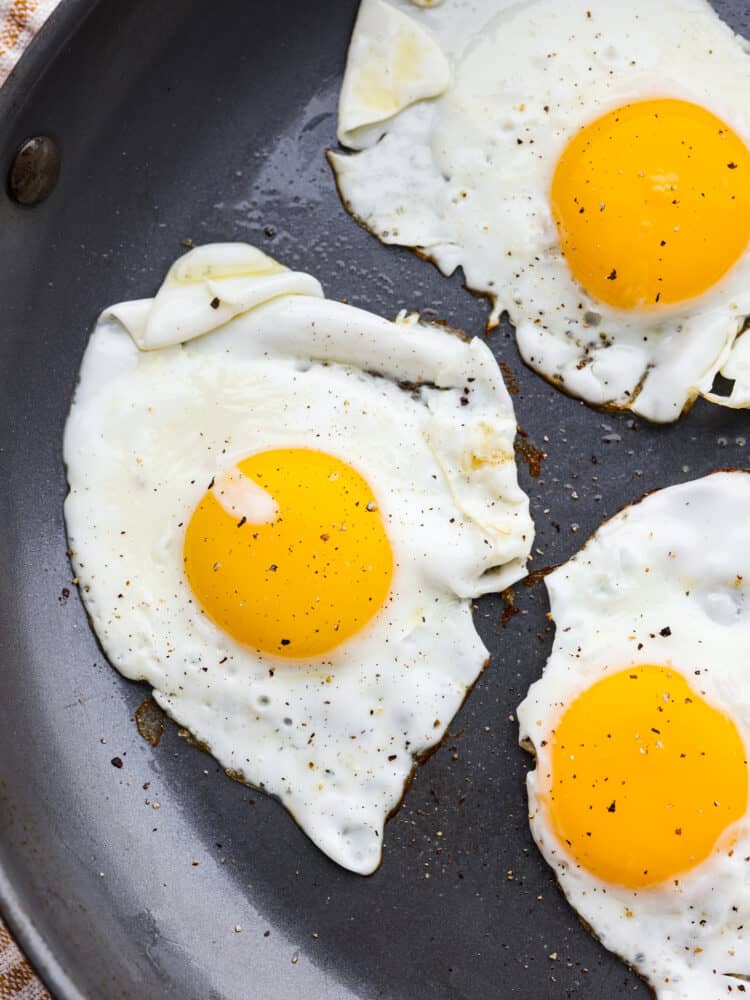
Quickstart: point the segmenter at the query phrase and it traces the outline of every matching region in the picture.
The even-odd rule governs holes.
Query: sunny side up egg
[[[556,630],[554,647],[541,679],[533,684],[518,713],[522,744],[535,753],[536,764],[527,781],[531,832],[571,904],[605,946],[626,960],[651,986],[659,1000],[719,1000],[743,992],[750,973],[750,812],[748,808],[750,735],[750,531],[747,514],[750,503],[750,472],[726,472],[654,493],[606,522],[575,557],[546,578]]]
[[[516,328],[519,350],[526,363],[564,391],[595,405],[630,409],[656,422],[674,421],[701,395],[730,407],[750,407],[750,336],[742,335],[750,307],[750,61],[747,43],[735,35],[705,0],[632,0],[626,4],[602,0],[448,0],[429,7],[406,0],[362,0],[350,48],[339,108],[339,140],[357,154],[329,153],[344,204],[382,242],[414,247],[448,275],[462,267],[467,285],[493,301],[492,326],[506,311]],[[712,391],[719,372],[735,383],[728,398]]]
[[[498,366],[486,345],[402,314],[396,323],[324,298],[319,283],[308,274],[292,272],[247,244],[198,247],[174,263],[155,298],[116,305],[103,313],[88,343],[63,442],[70,490],[64,510],[72,558],[86,610],[109,661],[125,676],[152,684],[156,701],[239,779],[277,796],[315,843],[342,866],[366,875],[380,864],[384,820],[397,808],[416,761],[437,745],[489,656],[472,623],[471,598],[504,588],[524,575],[533,535],[527,499],[517,482],[514,454],[515,418]]]

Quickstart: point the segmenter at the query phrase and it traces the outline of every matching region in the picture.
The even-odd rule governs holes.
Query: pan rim
[[[15,121],[32,95],[37,85],[72,35],[99,4],[99,0],[61,0],[58,5],[31,41],[0,90],[0,120],[9,122],[8,139],[12,149],[23,138],[16,133]],[[32,908],[22,901],[4,859],[0,858],[0,914],[14,940],[38,977],[56,1000],[86,1000],[85,995],[75,984],[69,973],[35,924]],[[7,170],[9,164],[5,163],[2,170]]]

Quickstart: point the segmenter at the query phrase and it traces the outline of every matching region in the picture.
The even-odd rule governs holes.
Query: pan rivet
[[[16,201],[23,205],[35,205],[46,199],[54,189],[58,180],[60,169],[60,154],[56,143],[48,136],[37,136],[25,140],[19,147],[11,167],[9,178],[10,191]]]

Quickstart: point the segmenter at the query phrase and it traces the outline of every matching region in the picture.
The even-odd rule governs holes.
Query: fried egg
[[[409,0],[362,0],[351,44],[339,108],[339,140],[357,154],[329,153],[342,199],[349,211],[385,243],[414,247],[448,275],[462,267],[468,287],[491,298],[493,326],[506,311],[515,326],[519,350],[526,363],[565,392],[595,405],[632,410],[657,423],[674,421],[701,395],[728,406],[750,406],[750,339],[743,331],[750,309],[750,60],[747,42],[735,35],[705,0],[635,0],[627,4],[601,0],[449,0],[434,8],[419,8]],[[713,391],[718,372],[735,382],[729,398]]]
[[[365,875],[379,865],[385,819],[397,808],[417,760],[437,745],[488,658],[472,622],[471,599],[523,577],[533,535],[526,496],[518,486],[514,456],[515,419],[497,364],[487,346],[402,314],[395,323],[326,298],[312,276],[291,271],[247,244],[223,244],[198,247],[174,263],[155,298],[119,304],[103,312],[87,346],[63,441],[69,486],[65,515],[74,569],[91,623],[111,663],[125,676],[152,684],[155,700],[217,758],[232,776],[276,796],[315,843],[338,864]]]
[[[536,767],[527,780],[531,832],[570,902],[603,945],[626,960],[651,986],[659,1000],[718,1000],[743,991],[750,975],[750,811],[748,807],[750,732],[750,534],[746,514],[750,500],[750,472],[723,472],[650,495],[604,524],[576,556],[548,576],[551,611],[556,627],[555,643],[541,679],[534,683],[518,712],[522,744],[535,753]]]

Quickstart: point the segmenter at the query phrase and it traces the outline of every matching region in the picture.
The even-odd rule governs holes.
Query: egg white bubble
[[[489,655],[472,624],[471,598],[507,587],[524,575],[533,537],[527,497],[518,485],[514,456],[515,418],[497,364],[487,346],[402,314],[395,323],[325,298],[315,278],[288,270],[248,245],[223,244],[199,247],[176,262],[155,298],[113,306],[102,314],[87,347],[63,439],[70,490],[64,510],[74,567],[88,615],[110,662],[125,676],[152,684],[156,701],[237,777],[278,797],[313,841],[336,862],[360,874],[372,873],[380,863],[385,819],[398,806],[415,761],[439,742]],[[275,499],[239,481],[236,463],[256,452],[289,447],[326,451],[350,464],[367,480],[376,497],[396,565],[389,600],[366,628],[325,656],[290,663],[236,642],[203,613],[188,584],[182,563],[185,526],[212,481],[222,483],[223,505],[260,522],[275,517]]]
[[[750,521],[750,472],[723,472],[652,494],[605,523],[577,555],[546,578],[556,630],[554,646],[541,679],[532,685],[518,712],[521,742],[535,748],[536,768],[527,778],[531,830],[542,853],[554,871],[567,898],[605,947],[624,958],[651,986],[660,1000],[724,1000],[750,972],[750,815],[745,815],[730,832],[736,840],[733,851],[718,850],[694,869],[673,880],[645,889],[630,889],[599,880],[578,865],[558,839],[541,804],[544,776],[550,772],[552,732],[564,708],[601,678],[641,664],[667,665],[683,676],[695,691],[734,722],[746,748],[750,748]]]
[[[351,44],[339,110],[339,141],[357,154],[329,153],[344,205],[384,243],[418,248],[447,275],[462,267],[468,287],[491,298],[493,325],[506,310],[516,329],[519,351],[527,364],[561,389],[594,405],[630,409],[657,423],[675,421],[700,395],[725,406],[750,407],[750,339],[742,332],[750,309],[750,248],[726,277],[704,295],[666,310],[624,312],[598,301],[576,283],[562,255],[549,198],[555,168],[568,142],[586,125],[621,105],[652,98],[677,98],[711,110],[750,145],[750,58],[747,41],[735,35],[705,0],[633,0],[627,4],[603,0],[452,0],[420,9],[410,0],[362,0]],[[394,31],[396,14],[420,31],[421,47],[412,46],[410,68],[403,61],[405,29]],[[390,75],[381,68],[376,87],[371,64],[374,52],[390,54]],[[730,398],[711,392],[718,372],[735,382]]]

